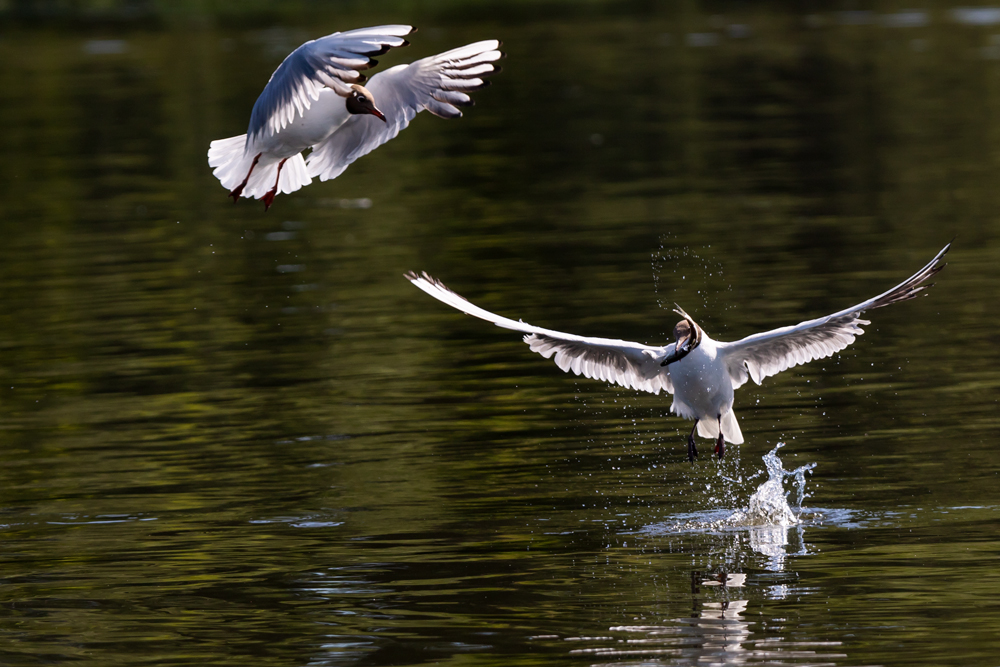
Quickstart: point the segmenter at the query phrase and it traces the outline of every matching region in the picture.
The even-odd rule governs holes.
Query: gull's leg
[[[278,185],[281,169],[288,158],[284,158],[279,162],[276,180],[274,187],[266,193],[263,199],[265,206],[265,212],[269,209],[277,193]]]
[[[721,418],[721,414],[717,417],[719,421],[719,433],[718,437],[716,441],[715,452],[719,460],[723,459],[725,451],[725,441],[722,432]]]
[[[253,161],[246,177],[239,186],[230,192],[229,196],[234,199],[234,205],[238,200],[243,190],[247,184],[254,168],[257,164],[262,154],[259,152]]]
[[[698,455],[695,439],[695,435],[698,423],[698,420],[696,419],[692,430],[688,438],[688,455],[689,461],[693,462]]]

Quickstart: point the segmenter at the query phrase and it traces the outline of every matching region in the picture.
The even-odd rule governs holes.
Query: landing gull
[[[247,134],[212,141],[208,153],[209,165],[235,202],[241,197],[263,199],[267,210],[278,193],[291,193],[311,183],[313,176],[323,181],[338,177],[352,162],[395,137],[422,109],[444,118],[461,117],[460,107],[474,104],[468,92],[489,85],[485,77],[500,70],[494,63],[503,56],[497,40],[480,41],[404,65],[398,65],[373,76],[367,86],[360,85],[367,79],[361,72],[378,64],[372,57],[410,43],[403,38],[416,30],[409,25],[386,25],[335,33],[305,43],[289,54],[273,74],[253,107]],[[302,153],[311,148],[307,159]]]

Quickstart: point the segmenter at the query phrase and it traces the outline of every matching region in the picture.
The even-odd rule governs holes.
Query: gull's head
[[[674,311],[684,318],[675,325],[673,332],[675,340],[674,349],[661,361],[661,366],[666,366],[683,358],[700,345],[702,337],[702,330],[692,318],[678,306]]]
[[[374,97],[370,91],[363,86],[356,84],[350,85],[351,91],[346,100],[346,107],[349,113],[354,114],[370,114],[375,116],[386,122],[385,116],[376,106]]]

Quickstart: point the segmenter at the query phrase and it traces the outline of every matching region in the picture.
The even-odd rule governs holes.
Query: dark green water
[[[952,11],[800,14],[719,4],[660,10],[636,4],[254,5],[244,14],[192,3],[173,10],[129,3],[124,12],[56,11],[62,3],[0,2],[0,579],[0,661],[5,665],[77,664],[296,665],[714,665],[994,665],[1000,648],[1000,411],[1000,186],[1000,24]],[[232,205],[205,163],[209,140],[244,132],[252,103],[281,57],[304,40],[336,30],[388,22],[418,24],[412,47],[385,55],[386,67],[487,37],[504,40],[504,70],[459,122],[422,115],[405,132],[336,179],[278,199],[267,215],[258,201]],[[424,268],[487,309],[562,331],[661,343],[673,326],[676,301],[723,341],[826,314],[883,291],[914,271],[955,236],[948,266],[926,298],[871,313],[869,332],[842,354],[740,389],[735,406],[746,440],[723,462],[686,463],[684,439],[691,424],[666,415],[670,401],[565,375],[510,333],[461,315],[426,297],[401,276]],[[762,480],[762,457],[780,441],[786,470],[813,462],[800,526],[714,532],[690,527],[743,506]]]

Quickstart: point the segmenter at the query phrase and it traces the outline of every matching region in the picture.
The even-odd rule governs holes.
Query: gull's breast
[[[265,136],[255,142],[256,149],[280,158],[292,156],[325,140],[345,123],[351,115],[346,108],[345,100],[330,89],[325,88],[320,92],[318,100],[311,100],[311,106],[301,115],[297,114],[291,123],[277,133]]]
[[[670,365],[670,374],[674,389],[675,402],[683,406],[697,418],[713,418],[727,407],[732,405],[734,395],[731,381],[724,365],[717,355],[715,345],[706,336],[701,345],[679,361]]]

